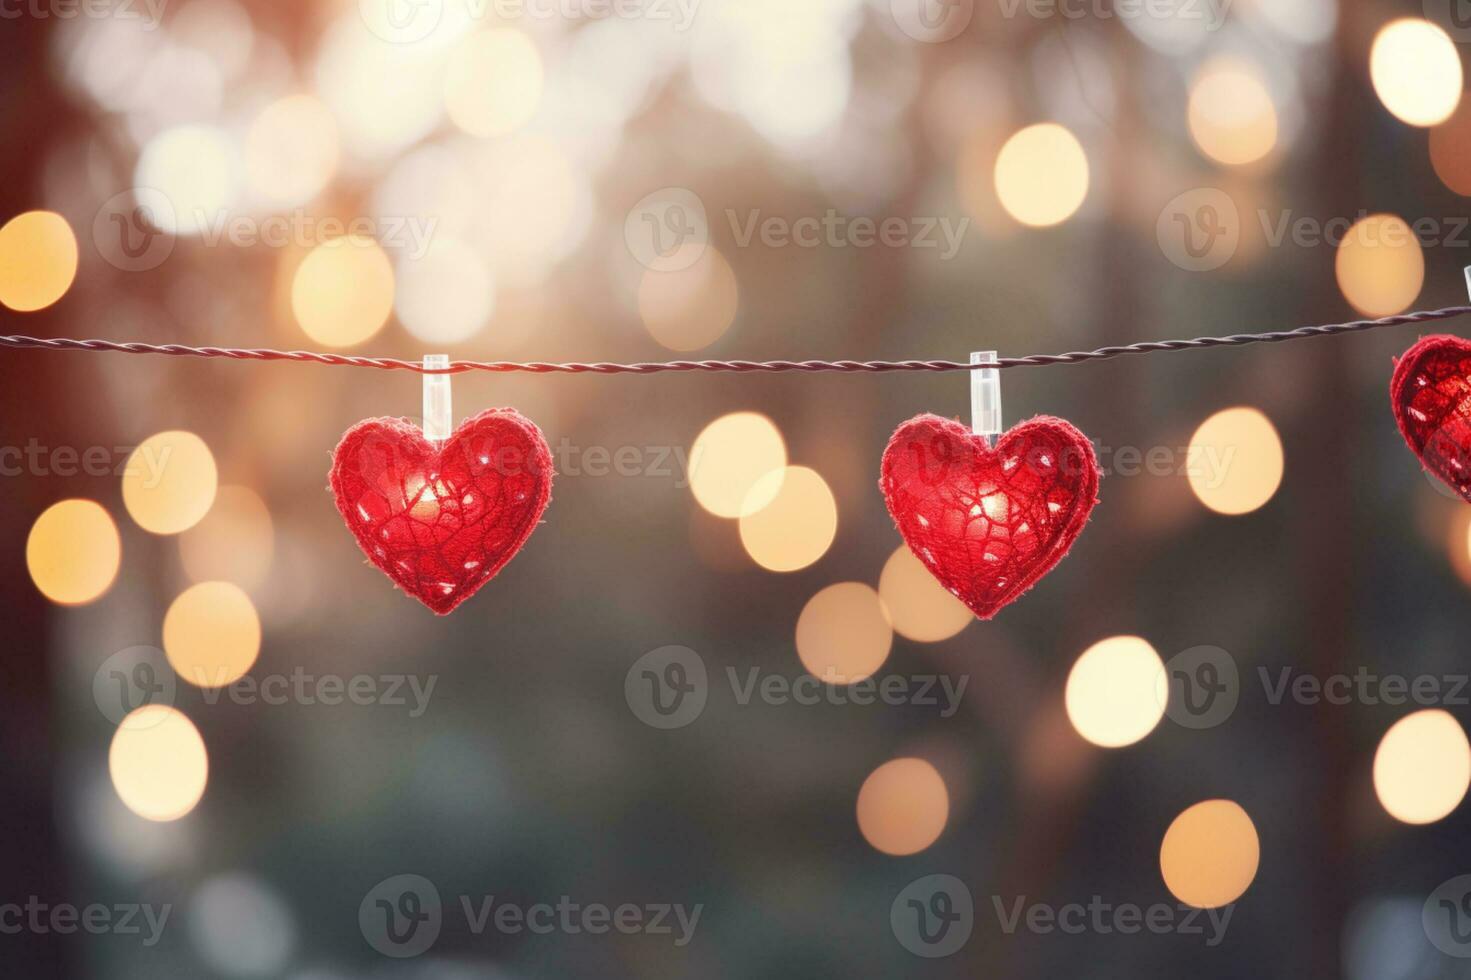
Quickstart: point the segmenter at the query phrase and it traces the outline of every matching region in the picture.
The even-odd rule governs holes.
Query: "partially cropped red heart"
[[[382,418],[365,420],[347,431],[335,451],[329,480],[338,509],[367,558],[402,589],[439,615],[447,615],[489,581],[516,555],[535,528],[550,498],[553,470],[550,451],[539,427],[510,408],[489,410],[465,421],[441,446],[432,445],[417,426],[405,419]]]
[[[1401,434],[1425,468],[1467,500],[1471,500],[1471,342],[1451,335],[1436,335],[1420,339],[1398,361],[1391,380],[1392,408]]]
[[[963,424],[933,415],[919,415],[898,427],[884,452],[880,485],[890,514],[907,545],[946,589],[959,598],[981,619],[988,619],[1028,590],[1065,556],[1082,530],[1097,499],[1099,471],[1092,445],[1080,431],[1062,419],[1040,416],[1019,424],[1000,437],[994,449]]]

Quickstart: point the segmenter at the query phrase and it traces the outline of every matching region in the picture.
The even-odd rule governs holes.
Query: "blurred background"
[[[360,418],[420,412],[418,376],[312,365],[16,351],[0,355],[0,567],[9,630],[0,705],[6,804],[0,811],[0,951],[8,976],[102,978],[418,978],[1189,975],[1405,980],[1468,976],[1471,933],[1466,664],[1471,508],[1425,476],[1396,433],[1385,394],[1392,361],[1418,334],[1405,326],[1347,338],[1004,372],[1006,419],[1061,414],[1094,439],[1105,474],[1093,520],[1065,563],[991,623],[976,622],[902,547],[874,484],[888,433],[920,411],[968,418],[962,375],[455,376],[456,417],[513,405],[545,431],[559,472],[545,523],[499,577],[449,618],[436,619],[366,564],[325,491],[330,450]],[[1469,25],[1457,3],[1300,0],[23,0],[0,10],[0,321],[4,334],[481,359],[932,358],[1047,353],[1148,340],[1277,329],[1463,303],[1471,248],[1471,100],[1461,99]]]

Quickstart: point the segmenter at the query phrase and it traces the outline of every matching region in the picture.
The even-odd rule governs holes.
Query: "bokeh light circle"
[[[109,751],[109,771],[113,785],[123,803],[136,814],[148,820],[165,822],[179,819],[191,812],[202,798],[208,779],[208,754],[202,738],[193,723],[179,711],[166,705],[152,704],[138,709],[127,716],[114,734]]]
[[[1199,908],[1217,908],[1237,901],[1254,880],[1260,863],[1260,841],[1251,817],[1234,801],[1217,799],[1194,804],[1177,816],[1165,833],[1160,852],[1160,866],[1165,885],[1180,902]]]
[[[1071,670],[1066,684],[1065,701],[1067,715],[1077,733],[1086,740],[1101,747],[1116,748],[1136,743],[1153,731],[1163,716],[1165,707],[1157,693],[1158,678],[1165,668],[1159,656],[1147,641],[1137,636],[1113,636],[1097,642],[1081,654]]]
[[[957,598],[942,586],[907,546],[901,544],[886,562],[881,573],[878,591],[889,613],[895,631],[907,639],[923,642],[938,642],[955,636],[975,619],[974,614]]]
[[[1214,161],[1229,165],[1243,165],[1255,162],[1267,156],[1277,144],[1279,127],[1276,107],[1265,83],[1256,71],[1246,64],[1221,59],[1211,63],[1198,74],[1191,87],[1188,108],[1188,124],[1192,138],[1201,152]]]
[[[770,571],[791,572],[810,566],[825,554],[836,536],[837,522],[836,501],[826,481],[814,469],[791,465],[784,470],[771,471],[760,477],[749,491],[740,520],[741,542],[755,563]],[[770,500],[765,506],[756,506],[761,500]]]
[[[229,582],[203,582],[189,588],[174,599],[163,621],[163,645],[170,664],[181,679],[200,688],[215,688],[231,684],[247,673],[257,658],[261,642],[261,624],[253,603],[241,588]]]
[[[1338,284],[1345,298],[1363,315],[1373,317],[1390,316],[1407,310],[1419,296],[1424,283],[1425,263],[1422,244],[1405,220],[1393,214],[1373,214],[1360,219],[1351,226],[1339,243],[1335,256],[1335,271]]]
[[[16,215],[0,227],[0,304],[16,312],[32,312],[52,305],[67,292],[75,278],[78,265],[78,248],[75,236],[65,218],[53,212],[37,210]]]
[[[894,856],[912,855],[927,849],[939,838],[948,821],[950,801],[943,779],[932,764],[920,758],[898,758],[885,763],[873,771],[862,784],[857,799],[857,820],[862,835],[877,851]]]
[[[1454,112],[1462,96],[1463,73],[1459,54],[1453,42],[1442,28],[1422,18],[1401,18],[1384,26],[1375,37],[1370,52],[1370,76],[1376,93],[1386,108],[1400,120],[1414,126],[1432,126],[1443,122]]]
[[[1409,824],[1428,824],[1444,818],[1459,806],[1471,784],[1471,748],[1464,730],[1452,715],[1442,709],[1426,709],[1399,719],[1383,736],[1376,751],[1373,764],[1373,782],[1380,803],[1393,818]]]
[[[39,591],[53,602],[66,605],[88,604],[103,595],[114,582],[120,566],[121,548],[118,530],[110,515],[99,503],[85,499],[67,499],[52,505],[39,515],[29,533],[26,548],[26,561],[30,576]]]
[[[129,458],[122,477],[122,495],[126,509],[139,526],[155,534],[176,534],[191,528],[203,518],[214,502],[218,483],[217,469],[213,455],[203,440],[192,432],[173,430],[155,434],[138,445]]]
[[[1069,130],[1056,123],[1043,123],[1026,127],[1012,136],[1002,148],[995,164],[994,179],[996,190],[1002,205],[1011,216],[1023,224],[1036,227],[1056,225],[1072,216],[1084,202],[1089,186],[1089,165],[1081,144]]]
[[[798,618],[795,641],[800,660],[809,674],[827,683],[850,684],[875,674],[887,659],[892,645],[893,632],[886,609],[878,594],[866,584],[857,582],[841,582],[825,587],[809,599]]]
[[[348,347],[369,339],[383,327],[392,311],[394,296],[394,274],[386,254],[376,242],[364,236],[350,235],[332,239],[314,248],[299,265],[292,282],[291,297],[292,310],[303,331],[315,341],[331,347]]]
[[[694,497],[703,508],[719,517],[737,518],[747,513],[746,508],[762,509],[780,492],[780,484],[764,484],[764,495],[750,494],[759,479],[773,472],[784,473],[787,463],[786,445],[779,430],[769,418],[756,412],[737,412],[722,416],[705,427],[693,442],[689,458],[689,482]]]
[[[1283,479],[1285,460],[1282,443],[1272,422],[1258,409],[1242,406],[1219,411],[1204,421],[1193,434],[1187,451],[1186,472],[1192,492],[1203,505],[1214,512],[1227,515],[1242,515],[1259,509],[1274,496]]]

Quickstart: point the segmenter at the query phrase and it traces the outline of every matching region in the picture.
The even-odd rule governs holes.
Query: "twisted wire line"
[[[1129,355],[1270,343],[1359,332],[1387,327],[1444,320],[1471,313],[1471,306],[1457,306],[1435,310],[1406,313],[1377,319],[1303,327],[1275,332],[1144,342],[1085,351],[1000,358],[984,364],[945,360],[862,361],[848,360],[761,361],[717,360],[616,363],[602,362],[526,362],[455,360],[445,369],[426,370],[419,361],[317,352],[166,345],[60,338],[39,338],[22,335],[0,336],[0,348],[124,353],[262,361],[287,361],[449,375],[478,371],[501,373],[521,372],[537,374],[625,374],[646,375],[670,372],[722,372],[745,373],[799,372],[885,373],[890,372],[950,372],[1081,363]]]

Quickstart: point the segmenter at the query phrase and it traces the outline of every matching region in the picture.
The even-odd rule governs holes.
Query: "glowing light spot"
[[[1001,149],[995,165],[995,187],[1002,205],[1011,216],[1023,224],[1036,227],[1056,225],[1072,216],[1084,202],[1089,186],[1089,165],[1081,145],[1070,131],[1054,122],[1028,126],[1012,136]]]
[[[449,62],[445,83],[445,104],[450,119],[465,132],[480,137],[505,135],[521,127],[533,117],[540,103],[543,86],[543,67],[539,52],[529,37],[517,30],[497,29],[474,34],[460,41]]]
[[[1173,821],[1164,836],[1160,853],[1160,866],[1163,879],[1172,894],[1183,903],[1200,908],[1216,908],[1236,902],[1255,879],[1260,859],[1260,843],[1254,824],[1243,808],[1230,800],[1208,800],[1189,807]]]
[[[0,228],[0,304],[19,312],[31,312],[50,306],[64,295],[74,280],[78,264],[78,246],[71,228],[63,217],[50,211],[31,211],[17,215]]]
[[[159,433],[143,441],[130,456],[122,478],[122,493],[125,506],[133,520],[142,528],[156,534],[176,534],[191,528],[203,518],[213,503],[217,489],[217,469],[212,453],[202,439],[190,432],[176,430]]]
[[[1241,515],[1257,510],[1272,498],[1280,485],[1284,474],[1284,453],[1280,439],[1271,421],[1259,410],[1249,407],[1235,407],[1218,412],[1205,420],[1192,436],[1187,455],[1187,476],[1195,496],[1210,510],[1226,515]]]
[[[1188,117],[1191,134],[1198,148],[1211,160],[1230,165],[1245,165],[1262,159],[1276,147],[1279,132],[1276,108],[1264,82],[1252,66],[1229,59],[1218,59],[1209,63],[1196,77],[1190,91]]]
[[[269,571],[274,551],[273,523],[268,508],[257,493],[245,486],[221,486],[218,491],[213,507],[196,526],[182,534],[179,540],[181,560],[187,574],[196,581],[224,579],[236,582],[247,589],[263,584]]]
[[[69,499],[53,504],[37,518],[27,538],[26,561],[30,575],[38,590],[53,602],[66,605],[88,604],[104,594],[114,582],[120,565],[121,549],[118,531],[108,512],[93,500]]]
[[[1374,214],[1361,219],[1350,228],[1340,243],[1335,256],[1335,268],[1338,285],[1345,298],[1362,314],[1373,317],[1394,315],[1408,309],[1418,297],[1424,282],[1425,264],[1422,245],[1410,227],[1403,219],[1391,214]]]
[[[790,466],[783,471],[771,471],[759,478],[749,492],[740,521],[741,540],[751,558],[765,569],[780,572],[795,571],[813,564],[825,554],[835,537],[837,525],[836,502],[828,485],[816,471],[806,467]],[[769,499],[767,506],[756,508],[755,502]]]
[[[864,583],[846,582],[828,586],[814,595],[803,608],[796,626],[796,646],[802,664],[811,675],[827,683],[849,684],[868,677],[877,671],[887,659],[892,645],[892,631],[887,612],[878,594]]]
[[[935,579],[906,545],[900,545],[889,558],[881,573],[878,591],[891,617],[894,630],[908,639],[923,642],[938,642],[956,635],[974,620],[974,614]]]
[[[729,329],[737,313],[739,292],[734,271],[718,250],[706,244],[687,243],[680,246],[666,262],[671,271],[645,270],[638,289],[638,309],[644,325],[653,338],[668,349],[679,351],[699,350],[716,341]],[[691,252],[699,252],[698,257],[691,260],[685,257]]]
[[[1380,803],[1393,818],[1409,824],[1428,824],[1444,818],[1458,807],[1471,784],[1471,746],[1463,729],[1453,716],[1444,710],[1431,709],[1416,712],[1396,722],[1384,735],[1376,752],[1373,765],[1373,782]]]
[[[1138,636],[1115,636],[1100,641],[1087,649],[1074,664],[1066,684],[1065,704],[1068,717],[1077,733],[1092,744],[1107,748],[1118,748],[1138,742],[1152,731],[1163,716],[1165,705],[1157,696],[1157,681],[1164,668],[1160,657],[1148,642]]]
[[[266,107],[252,123],[245,144],[245,167],[248,186],[261,200],[274,205],[293,205],[307,203],[325,187],[337,170],[340,153],[336,122],[331,113],[320,100],[311,95],[299,94],[281,99]]]
[[[109,769],[113,785],[123,803],[136,814],[146,819],[160,822],[176,820],[190,813],[202,798],[208,779],[208,756],[203,740],[192,722],[176,709],[163,705],[147,705],[129,714],[114,734],[109,753]]]
[[[191,587],[176,598],[167,611],[163,625],[163,645],[170,663],[181,678],[201,688],[223,687],[246,675],[258,656],[261,638],[260,621],[251,600],[239,587],[227,582],[206,582]]]
[[[719,517],[736,518],[746,513],[746,507],[760,509],[768,505],[780,490],[780,483],[766,486],[766,496],[750,494],[759,479],[771,472],[784,473],[787,462],[786,446],[779,431],[767,416],[752,412],[738,412],[723,416],[710,423],[693,442],[689,458],[691,492],[704,509]]]
[[[217,226],[222,213],[236,203],[240,181],[237,165],[238,152],[228,135],[219,129],[201,126],[180,126],[160,132],[143,147],[135,172],[135,185],[162,193],[172,207],[151,210],[149,219],[159,230],[182,236],[195,235]]]
[[[897,856],[914,855],[931,846],[943,832],[949,817],[949,795],[942,778],[933,765],[919,758],[898,758],[883,764],[867,777],[859,792],[857,802],[857,820],[861,832],[870,845],[882,853]]]
[[[405,256],[399,263],[395,304],[399,319],[412,335],[430,343],[457,343],[468,339],[484,327],[494,309],[495,293],[493,280],[484,260],[464,243],[454,239],[436,238],[422,257]]]
[[[1446,120],[1456,109],[1462,95],[1463,75],[1459,55],[1453,42],[1441,27],[1419,18],[1402,18],[1385,25],[1375,37],[1370,54],[1370,75],[1375,90],[1385,108],[1402,121],[1415,126],[1433,126]]]
[[[292,283],[291,298],[293,312],[303,331],[315,341],[333,347],[351,346],[369,339],[384,326],[392,310],[394,294],[394,274],[386,255],[373,239],[352,235],[333,239],[314,248],[298,267]]]

